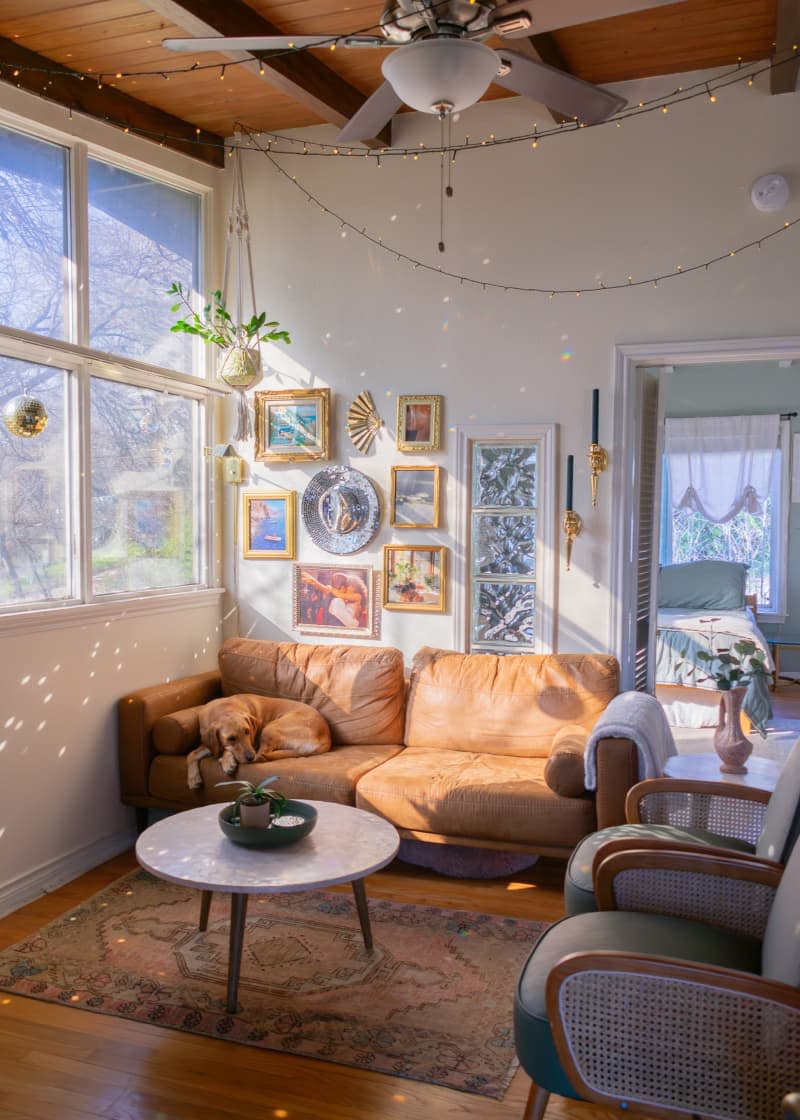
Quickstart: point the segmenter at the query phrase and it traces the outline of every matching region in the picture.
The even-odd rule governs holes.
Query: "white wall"
[[[281,165],[305,190],[299,190],[256,151],[245,156],[247,197],[254,238],[258,303],[294,335],[292,347],[273,347],[274,372],[260,388],[331,386],[335,393],[333,462],[350,464],[372,477],[387,502],[391,464],[437,462],[447,468],[449,484],[442,531],[393,533],[385,513],[379,537],[349,561],[382,567],[382,544],[436,542],[454,549],[456,428],[463,424],[555,421],[560,425],[558,507],[562,509],[565,455],[576,454],[575,504],[585,523],[568,574],[559,562],[557,649],[608,650],[612,487],[624,448],[612,447],[613,359],[616,344],[792,335],[797,332],[800,245],[795,228],[710,269],[637,288],[556,297],[488,290],[414,268],[364,240],[304,195],[306,190],[340,218],[418,260],[470,277],[521,286],[584,288],[655,275],[708,260],[768,233],[800,214],[800,95],[769,97],[761,77],[751,89],[743,83],[720,91],[716,105],[705,97],[624,122],[544,138],[534,152],[528,142],[459,154],[454,169],[454,198],[448,205],[445,255],[438,254],[439,159],[365,161],[353,158],[280,157]],[[241,561],[241,634],[293,639],[289,561]],[[444,394],[445,441],[440,455],[402,456],[394,445],[396,394],[419,392]],[[420,645],[455,646],[452,603],[461,590],[452,586],[447,616],[383,612],[382,639],[411,655]],[[529,133],[538,111],[519,99],[480,105],[461,115],[454,137]],[[386,423],[366,457],[354,450],[344,429],[347,404],[361,390],[369,388]],[[600,387],[600,440],[610,449],[611,467],[601,479],[598,507],[591,510],[585,452],[590,438],[591,388]],[[778,170],[788,175],[794,191],[787,209],[777,214],[760,214],[750,203],[750,185],[759,174]],[[321,464],[252,464],[247,486],[302,490]],[[430,118],[407,114],[395,134],[395,144],[436,143],[439,125]],[[655,79],[621,89],[632,104],[663,94],[698,77]],[[302,561],[336,561],[315,546],[300,524],[298,555]],[[319,129],[304,134],[332,142],[334,131]]]

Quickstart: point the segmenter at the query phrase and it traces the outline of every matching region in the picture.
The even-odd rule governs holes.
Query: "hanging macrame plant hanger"
[[[224,350],[218,370],[219,379],[235,390],[238,396],[237,413],[237,428],[233,438],[237,441],[249,440],[253,433],[246,393],[262,378],[262,362],[258,335],[248,336],[243,325],[256,315],[255,289],[249,225],[239,147],[237,142],[233,156],[233,181],[231,207],[228,219],[222,290],[222,298],[236,325],[236,339],[234,344]],[[233,290],[232,300],[229,290]]]

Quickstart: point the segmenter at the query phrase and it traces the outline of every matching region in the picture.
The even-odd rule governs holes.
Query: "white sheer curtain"
[[[741,511],[760,513],[769,491],[774,461],[777,454],[781,416],[775,414],[669,419],[665,420],[665,453],[667,457],[672,505],[676,508],[689,508],[701,514],[706,520],[717,523],[727,522]]]

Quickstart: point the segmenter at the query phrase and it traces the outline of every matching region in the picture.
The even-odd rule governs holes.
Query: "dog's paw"
[[[226,759],[223,757],[220,764],[223,771],[227,776],[231,777],[236,773],[238,762],[234,759]]]
[[[201,788],[203,784],[201,774],[189,775],[187,781],[188,789],[193,790]]]

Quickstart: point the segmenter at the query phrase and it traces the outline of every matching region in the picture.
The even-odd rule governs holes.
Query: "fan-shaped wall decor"
[[[354,400],[349,407],[347,415],[347,427],[348,433],[355,447],[363,453],[367,452],[379,428],[383,425],[383,421],[378,414],[370,391],[363,391]]]

